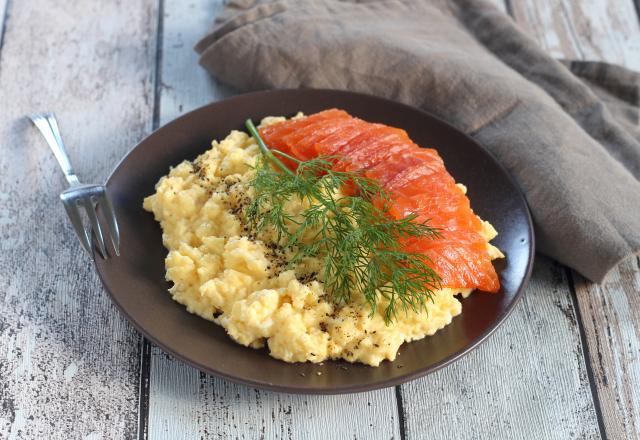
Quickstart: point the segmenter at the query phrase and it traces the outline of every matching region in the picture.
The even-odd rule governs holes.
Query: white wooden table
[[[103,181],[120,158],[139,140],[156,127],[192,109],[234,93],[212,80],[198,65],[192,46],[206,31],[221,8],[221,0],[140,0],[118,1],[62,0],[0,0],[0,439],[213,438],[394,438],[398,439],[571,438],[640,438],[640,271],[638,259],[623,264],[602,286],[593,285],[568,269],[539,256],[529,289],[513,315],[487,342],[460,361],[428,377],[393,388],[361,394],[340,396],[295,396],[260,391],[208,376],[175,360],[143,339],[124,319],[104,293],[88,259],[82,254],[57,198],[64,181],[45,144],[23,116],[37,110],[56,110],[71,157],[85,181]],[[517,0],[496,2],[553,56],[580,59],[600,59],[640,70],[640,25],[634,0]]]

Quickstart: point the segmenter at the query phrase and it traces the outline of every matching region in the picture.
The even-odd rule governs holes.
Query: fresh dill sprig
[[[384,318],[388,325],[397,315],[398,309],[415,311],[426,310],[425,300],[432,300],[433,290],[440,288],[440,278],[430,266],[430,260],[425,255],[403,251],[401,242],[410,237],[439,238],[438,230],[429,226],[427,222],[419,223],[413,215],[397,220],[388,215],[389,195],[377,182],[357,172],[334,171],[333,167],[338,157],[321,157],[303,162],[276,150],[270,150],[265,144],[251,120],[246,120],[246,126],[263,153],[255,168],[255,175],[250,184],[256,195],[244,212],[247,221],[255,232],[270,230],[275,232],[278,242],[293,250],[291,268],[307,257],[319,258],[323,264],[319,276],[335,303],[346,303],[354,293],[360,293],[370,307],[373,316],[382,297],[385,301]],[[286,202],[296,199],[308,207],[295,215],[285,211]],[[277,156],[285,157],[297,164],[295,171],[288,168]]]

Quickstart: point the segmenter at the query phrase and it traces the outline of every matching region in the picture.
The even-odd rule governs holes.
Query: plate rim
[[[436,363],[410,373],[387,379],[364,384],[334,387],[312,388],[278,385],[264,381],[246,379],[231,375],[202,364],[176,352],[152,335],[130,315],[112,292],[97,265],[97,259],[101,258],[94,244],[92,248],[93,264],[104,289],[118,309],[135,329],[151,342],[176,359],[201,371],[235,383],[265,390],[293,394],[326,395],[349,394],[384,389],[415,380],[437,371],[453,363],[477,348],[493,334],[511,315],[517,304],[521,301],[532,274],[535,256],[535,233],[530,209],[520,186],[512,175],[494,155],[480,143],[448,122],[428,111],[394,100],[364,93],[328,88],[306,88],[302,89],[289,88],[263,90],[241,93],[198,107],[158,127],[138,141],[115,165],[106,180],[105,185],[108,191],[110,183],[119,169],[140,145],[162,130],[192,116],[192,114],[225,102],[272,94],[276,95],[284,93],[336,93],[360,98],[377,100],[384,104],[391,104],[421,113],[426,117],[433,119],[463,136],[468,141],[474,144],[487,154],[503,173],[515,190],[524,210],[529,237],[527,267],[524,275],[515,294],[502,315],[487,328],[483,333],[462,349]]]

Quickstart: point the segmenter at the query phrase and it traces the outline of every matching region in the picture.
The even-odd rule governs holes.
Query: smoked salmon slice
[[[331,120],[336,122],[341,119],[352,119],[349,114],[341,110],[334,109],[330,109],[306,117],[288,120],[283,123],[278,123],[270,125],[261,129],[260,132],[263,139],[270,138],[269,147],[287,154],[293,155],[291,149],[290,144],[283,140],[286,136],[299,130],[303,130],[306,127],[324,120]]]
[[[436,239],[417,237],[405,240],[402,245],[406,251],[421,253],[430,259],[432,267],[440,275],[443,287],[479,289],[488,292],[497,292],[501,286],[488,251],[488,243],[482,234],[483,224],[471,209],[469,200],[446,169],[443,161],[436,150],[418,147],[404,130],[358,119],[339,109],[329,109],[312,115],[280,122],[260,129],[260,135],[269,147],[291,155],[300,160],[307,160],[320,156],[336,157],[334,169],[344,171],[361,171],[368,177],[376,180],[390,195],[391,201],[390,214],[397,218],[415,215],[417,221],[428,221],[430,226],[439,228],[442,237]]]

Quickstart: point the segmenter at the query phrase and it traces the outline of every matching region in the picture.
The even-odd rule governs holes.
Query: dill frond
[[[361,294],[370,308],[371,316],[375,313],[382,297],[386,305],[382,314],[387,324],[396,318],[399,310],[426,311],[426,300],[432,300],[433,291],[440,288],[440,277],[430,266],[430,261],[425,255],[403,251],[401,244],[403,240],[413,237],[439,238],[438,230],[429,226],[428,222],[418,223],[413,215],[399,220],[388,215],[389,194],[375,181],[357,172],[334,171],[333,167],[338,157],[320,157],[307,161],[300,161],[276,150],[270,150],[264,143],[252,122],[248,120],[246,126],[260,147],[262,154],[255,167],[255,175],[250,184],[254,188],[255,197],[245,209],[245,218],[256,234],[268,230],[273,231],[282,245],[293,250],[290,266],[294,267],[305,258],[314,257],[322,261],[320,277],[335,303],[347,303],[355,292]],[[307,208],[294,216],[285,210],[287,202],[296,199]],[[276,156],[286,157],[297,164],[296,170],[290,170]]]

